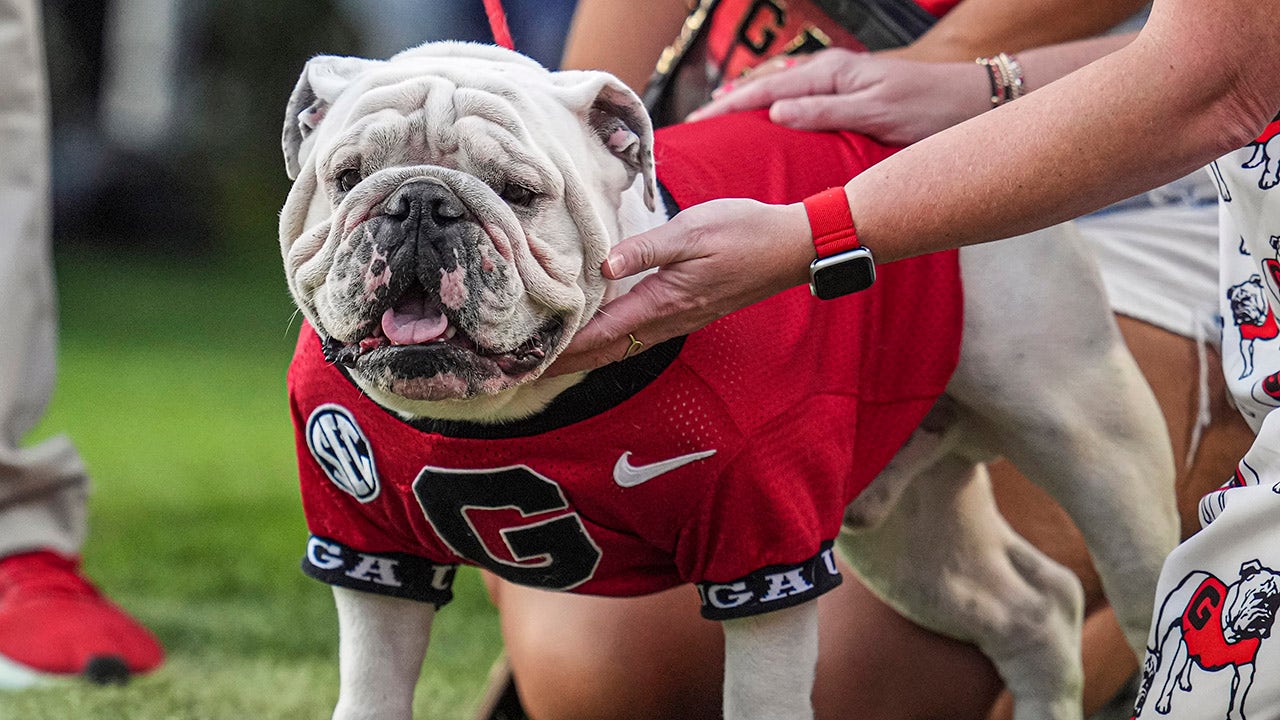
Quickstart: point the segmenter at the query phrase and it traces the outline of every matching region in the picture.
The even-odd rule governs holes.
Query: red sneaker
[[[133,674],[152,670],[163,661],[163,650],[154,635],[108,599],[79,572],[79,561],[46,551],[17,554],[0,559],[0,688],[26,686],[45,676],[81,675],[97,683],[123,683]]]

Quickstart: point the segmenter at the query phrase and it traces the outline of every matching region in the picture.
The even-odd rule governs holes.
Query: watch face
[[[859,248],[817,260],[811,265],[811,292],[819,299],[828,300],[864,290],[872,286],[875,279],[875,265],[870,251],[865,248]]]

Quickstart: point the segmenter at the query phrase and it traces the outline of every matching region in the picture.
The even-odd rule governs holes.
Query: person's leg
[[[566,720],[667,718],[674,719],[719,717],[723,656],[723,638],[718,624],[699,617],[697,592],[691,587],[681,587],[641,598],[603,598],[545,591],[505,582],[485,573],[491,596],[499,609],[506,651],[524,708],[532,720]]]
[[[67,438],[58,437],[26,449],[18,444],[43,413],[53,387],[56,323],[48,221],[47,101],[35,3],[29,0],[3,0],[0,4],[0,82],[0,221],[0,337],[6,338],[0,349],[0,556],[39,546],[65,553],[76,553],[84,537],[84,504],[88,484],[81,461]]]
[[[490,576],[486,581],[501,612],[504,641],[523,705],[532,720],[644,720],[655,718],[698,720],[720,716],[724,640],[718,624],[699,617],[697,592],[687,586],[640,598],[617,599],[554,593],[505,583]],[[842,562],[843,585],[818,599],[822,631],[814,703],[817,720],[837,720],[855,715],[862,720],[916,720],[983,717],[1001,685],[993,669],[977,648],[929,633],[896,614],[862,586]],[[929,692],[920,692],[922,678],[928,678]]]
[[[1197,508],[1200,497],[1217,487],[1232,474],[1236,461],[1253,443],[1253,433],[1229,401],[1221,371],[1219,352],[1211,347],[1203,348],[1203,359],[1194,340],[1132,318],[1118,315],[1117,319],[1129,348],[1156,396],[1168,426],[1175,459],[1178,463],[1176,476],[1178,504],[1184,539],[1200,529]],[[1207,424],[1200,428],[1196,427],[1202,403],[1207,405]],[[1206,372],[1204,388],[1200,388],[1194,380],[1201,372],[1201,362]]]
[[[66,438],[60,436],[31,447],[20,447],[21,440],[43,413],[53,388],[56,324],[48,218],[49,167],[47,93],[36,0],[0,0],[0,155],[0,326],[0,434],[0,688],[30,684],[42,674],[87,672],[102,679],[115,679],[156,666],[163,653],[148,632],[104,598],[79,574],[77,555],[84,537],[87,479],[79,456]]]
[[[689,588],[679,588],[639,599],[597,598],[546,592],[510,584],[487,576],[492,598],[499,608],[506,647],[522,700],[532,720],[573,720],[577,718],[714,718],[719,711],[722,651],[719,626],[698,616],[696,594]],[[818,600],[822,635],[814,702],[818,718],[844,718],[856,707],[859,717],[899,720],[967,717],[1011,718],[1012,704],[1006,695],[992,707],[1002,685],[990,664],[976,648],[923,630],[881,603],[842,563],[845,584]],[[1086,711],[1093,712],[1112,698],[1138,667],[1106,602],[1078,534],[1058,507],[1009,467],[996,490],[1002,509],[1053,557],[1083,574],[1088,608],[1084,634]],[[912,678],[929,677],[930,693],[920,693]]]

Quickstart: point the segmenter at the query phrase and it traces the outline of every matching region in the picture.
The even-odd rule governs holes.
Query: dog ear
[[[1246,580],[1262,571],[1263,568],[1260,561],[1256,559],[1244,562],[1240,570],[1240,576],[1241,580]]]
[[[311,148],[310,140],[335,100],[355,78],[371,66],[381,62],[359,58],[322,55],[308,61],[291,95],[286,108],[282,136],[282,146],[287,174],[291,180],[296,179]]]
[[[597,71],[565,71],[552,74],[556,83],[568,92],[567,104],[580,115],[605,148],[626,165],[632,173],[641,175],[644,179],[646,205],[652,211],[656,206],[656,178],[653,151],[653,132],[651,120],[640,99],[632,90],[611,74]]]

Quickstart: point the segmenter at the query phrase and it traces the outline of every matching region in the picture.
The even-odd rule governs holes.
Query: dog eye
[[[499,195],[510,204],[525,207],[529,206],[537,197],[537,193],[525,187],[515,184],[506,184]]]
[[[337,186],[341,192],[348,192],[354,188],[362,179],[360,172],[354,169],[347,169],[338,175],[337,182]]]

